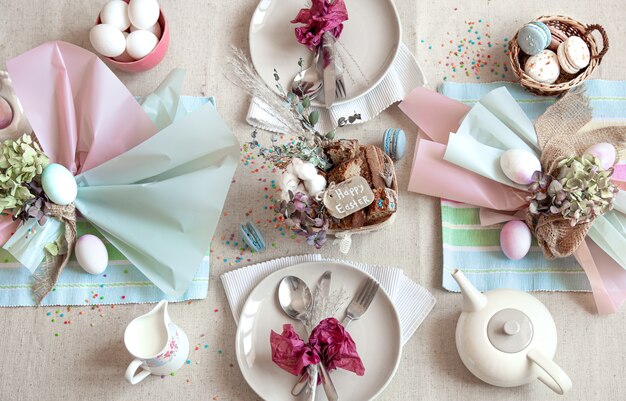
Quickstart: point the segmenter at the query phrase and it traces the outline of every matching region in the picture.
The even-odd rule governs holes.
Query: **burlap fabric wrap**
[[[49,217],[54,218],[64,223],[64,240],[66,244],[66,253],[55,256],[47,255],[45,263],[39,267],[33,276],[33,295],[38,305],[43,299],[54,287],[64,268],[67,264],[72,253],[76,239],[77,232],[76,229],[76,212],[75,205],[73,202],[68,205],[64,206],[52,204],[46,207],[45,212]]]
[[[537,121],[535,125],[539,145],[542,151],[541,158],[541,164],[544,172],[556,177],[558,173],[557,165],[560,160],[575,155],[582,155],[585,150],[592,145],[603,142],[612,143],[615,147],[618,154],[626,148],[626,127],[613,126],[584,132],[580,131],[592,118],[592,113],[588,99],[583,92],[578,91],[574,93],[569,93],[550,107],[546,111]],[[593,222],[581,224],[571,227],[569,220],[559,215],[532,215],[527,212],[525,221],[534,233],[546,258],[553,259],[572,255],[584,240]]]

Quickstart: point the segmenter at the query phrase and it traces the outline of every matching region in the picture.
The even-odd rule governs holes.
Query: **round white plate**
[[[332,270],[331,292],[345,286],[350,300],[369,276],[364,272],[344,263],[320,262],[309,262],[282,269],[268,276],[255,287],[245,304],[239,321],[236,338],[236,354],[239,365],[245,379],[255,392],[266,401],[294,401],[302,398],[293,397],[290,392],[296,381],[296,377],[281,369],[271,361],[270,335],[271,329],[281,334],[283,324],[291,323],[299,334],[304,338],[304,330],[301,324],[290,319],[281,310],[277,300],[276,291],[280,280],[288,275],[294,275],[304,280],[310,288],[314,287],[325,270]],[[355,342],[360,356],[365,367],[365,376],[360,376],[341,369],[333,370],[331,374],[341,401],[364,401],[373,399],[386,387],[391,380],[399,364],[401,352],[401,332],[399,318],[390,298],[381,287],[363,317],[350,323],[347,329]],[[327,400],[321,385],[317,392],[316,401]],[[336,317],[341,321],[343,315]],[[342,315],[345,308],[341,308]]]
[[[365,94],[379,83],[388,71],[398,51],[401,39],[401,27],[398,15],[392,0],[345,0],[349,18],[344,24],[344,29],[336,45],[336,60],[343,70],[347,96],[334,102],[335,105],[346,103]],[[312,54],[305,46],[297,42],[294,31],[298,25],[291,23],[300,9],[306,7],[307,0],[261,0],[252,17],[249,32],[249,42],[252,61],[258,73],[271,88],[275,88],[273,73],[275,68],[278,72],[282,86],[288,91],[294,76],[301,70],[297,63],[301,56],[305,61],[305,68],[311,64]],[[314,104],[321,104],[315,100]]]

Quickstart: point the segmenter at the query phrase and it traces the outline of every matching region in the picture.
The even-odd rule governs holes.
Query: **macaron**
[[[241,231],[243,241],[255,252],[263,252],[266,248],[266,244],[263,236],[260,231],[253,222],[249,222],[240,225],[240,233]]]
[[[552,50],[542,50],[539,54],[529,57],[526,62],[524,69],[525,73],[538,82],[550,84],[555,83],[560,74],[560,67],[557,55]]]
[[[551,35],[551,41],[549,47],[548,45],[548,49],[557,52],[558,46],[562,43],[566,41],[568,37],[565,33],[556,27],[551,25],[549,28]]]
[[[403,130],[399,128],[390,128],[385,131],[383,138],[383,151],[392,158],[393,161],[400,160],[404,156],[406,149],[406,136]]]
[[[576,74],[582,69],[588,66],[590,61],[590,53],[589,48],[583,39],[576,36],[572,36],[559,45],[557,50],[558,60],[563,70],[570,74]]]
[[[521,50],[525,53],[531,56],[539,54],[542,50],[546,49],[551,42],[551,33],[547,25],[539,21],[533,21],[526,24],[519,30],[517,38],[518,44]]]

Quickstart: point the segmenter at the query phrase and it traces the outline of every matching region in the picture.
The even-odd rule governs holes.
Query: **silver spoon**
[[[318,68],[318,64],[320,51],[316,49],[311,65],[297,74],[293,80],[291,90],[299,96],[303,98],[308,96],[311,100],[317,97],[321,90],[323,85],[323,78],[321,73]]]
[[[299,278],[294,276],[286,276],[281,281],[278,288],[278,300],[282,309],[287,315],[293,319],[298,320],[304,325],[308,335],[307,321],[313,307],[313,301],[311,293],[305,282]],[[317,372],[318,367],[322,370],[322,374],[324,378],[323,384],[327,397],[331,401],[336,401],[338,397],[336,390],[328,373],[322,363],[310,366],[309,375],[309,383],[307,387],[307,400],[311,401],[315,400],[315,393],[317,386]]]

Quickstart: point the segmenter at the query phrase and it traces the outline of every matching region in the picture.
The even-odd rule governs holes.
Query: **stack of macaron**
[[[524,68],[525,73],[533,79],[542,83],[551,84],[557,81],[562,72],[574,75],[589,65],[590,59],[589,47],[584,40],[576,36],[569,37],[554,27],[549,27],[541,21],[533,21],[524,25],[518,32],[517,41],[521,50],[529,56],[525,63]]]
[[[383,151],[395,161],[400,160],[404,156],[406,148],[406,136],[403,130],[399,128],[390,128],[385,131],[383,138]]]

